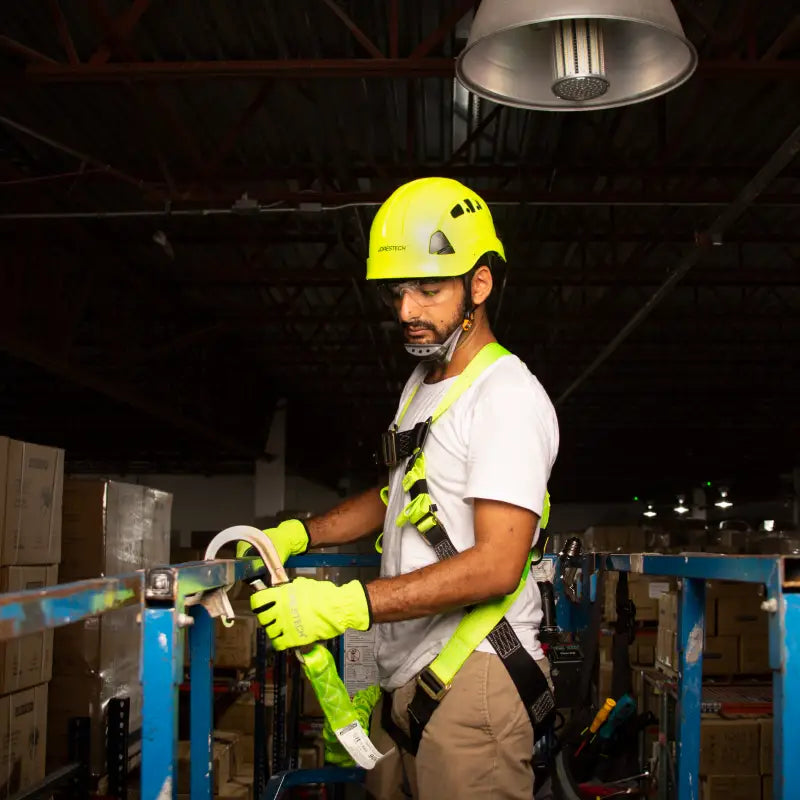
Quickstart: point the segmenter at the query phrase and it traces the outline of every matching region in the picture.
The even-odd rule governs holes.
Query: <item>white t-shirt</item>
[[[473,498],[497,500],[523,507],[541,516],[547,483],[558,450],[559,434],[555,410],[543,387],[517,356],[506,355],[485,369],[466,392],[432,425],[424,447],[429,494],[438,509],[437,514],[458,552],[475,545]],[[376,625],[376,655],[381,686],[391,691],[403,685],[434,659],[452,635],[464,612],[460,610],[418,619]],[[410,498],[401,486],[406,462],[391,470],[389,497],[382,544],[381,576],[389,577],[407,573],[437,562],[436,555],[411,523],[398,528],[395,522]],[[415,386],[419,386],[399,427],[405,431],[431,416],[456,377],[433,384],[420,383],[427,369],[422,364],[414,370],[401,396],[395,421]],[[542,616],[540,593],[530,574],[525,587],[506,615],[524,647],[536,658],[543,657],[537,634]],[[491,644],[485,639],[476,649],[494,653]]]

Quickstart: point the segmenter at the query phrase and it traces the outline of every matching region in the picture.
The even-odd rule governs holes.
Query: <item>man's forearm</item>
[[[486,548],[476,546],[460,553],[454,557],[408,573],[390,578],[382,578],[371,582],[366,586],[374,622],[387,622],[418,618],[470,605],[510,593],[517,585],[511,586],[500,570],[494,568],[497,555]]]
[[[341,503],[325,514],[310,519],[306,524],[310,539],[310,547],[342,544],[354,541],[380,530],[384,522],[385,508],[376,487]]]

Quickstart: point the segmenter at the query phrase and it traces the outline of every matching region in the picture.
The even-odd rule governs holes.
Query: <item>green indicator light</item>
[[[638,496],[634,496],[633,499],[634,502],[638,502],[639,501],[639,497]]]

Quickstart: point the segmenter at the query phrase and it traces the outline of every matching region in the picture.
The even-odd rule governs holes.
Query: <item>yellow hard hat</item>
[[[504,248],[497,236],[488,206],[474,191],[452,178],[431,177],[414,180],[399,187],[380,207],[371,226],[366,279],[371,280],[398,280],[442,278],[463,275],[474,267],[482,255],[491,251],[505,260]]]

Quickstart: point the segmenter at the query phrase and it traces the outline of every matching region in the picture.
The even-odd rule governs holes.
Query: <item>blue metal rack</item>
[[[0,641],[53,628],[136,603],[142,609],[142,651],[141,674],[144,697],[142,744],[142,799],[168,800],[176,794],[178,691],[183,669],[184,628],[188,628],[191,653],[191,797],[197,800],[212,798],[211,760],[213,631],[214,591],[254,575],[250,560],[222,560],[163,567],[113,578],[97,579],[0,596]],[[698,800],[701,683],[706,579],[716,579],[765,584],[767,594],[766,607],[769,612],[770,664],[773,674],[774,718],[774,800],[797,798],[800,785],[800,761],[791,721],[800,718],[800,677],[791,673],[800,663],[800,559],[787,556],[668,555],[634,554],[630,555],[589,555],[584,557],[582,597],[587,604],[593,595],[594,579],[599,568],[645,574],[678,576],[683,581],[679,614],[679,679],[676,721],[677,763],[677,800]],[[273,798],[290,785],[360,781],[364,776],[359,770],[327,769],[274,774],[262,798]],[[296,557],[287,566],[369,566],[375,564],[375,556],[334,554]],[[580,629],[585,619],[585,608],[573,607],[561,596],[558,606],[559,623]]]

